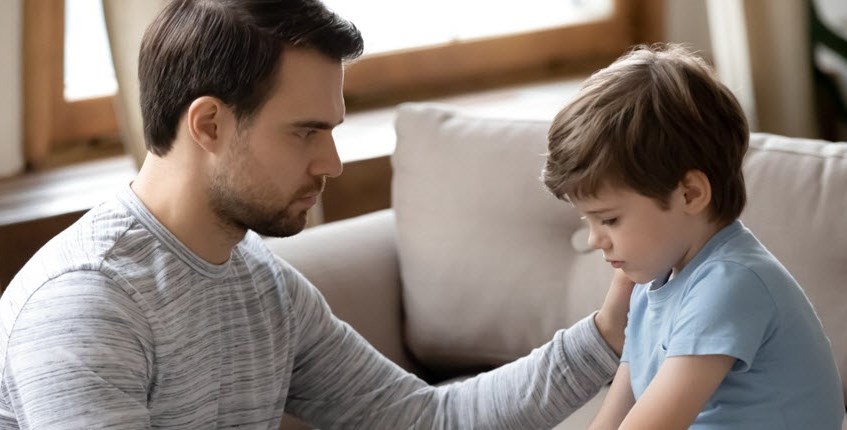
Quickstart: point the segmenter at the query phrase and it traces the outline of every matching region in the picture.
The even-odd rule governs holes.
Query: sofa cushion
[[[433,104],[407,104],[399,107],[396,120],[397,146],[392,159],[393,171],[392,204],[396,212],[398,252],[400,257],[406,320],[407,345],[417,358],[432,368],[492,366],[513,360],[552,338],[556,330],[570,325],[601,305],[612,271],[599,256],[587,252],[578,238],[579,251],[570,244],[583,227],[575,210],[546,191],[540,179],[546,148],[547,121],[493,119],[476,117]]]

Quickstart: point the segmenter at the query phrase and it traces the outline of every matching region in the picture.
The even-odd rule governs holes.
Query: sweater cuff
[[[601,335],[594,322],[596,311],[575,324],[568,330],[563,330],[559,332],[562,337],[563,352],[567,361],[571,363],[574,370],[583,374],[593,382],[599,385],[609,382],[614,375],[619,365],[619,358]]]

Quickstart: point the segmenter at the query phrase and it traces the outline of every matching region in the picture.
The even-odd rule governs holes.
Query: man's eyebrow
[[[330,130],[334,128],[343,122],[343,119],[337,123],[333,123],[319,120],[302,120],[293,122],[292,126],[299,128],[309,128],[325,130]]]

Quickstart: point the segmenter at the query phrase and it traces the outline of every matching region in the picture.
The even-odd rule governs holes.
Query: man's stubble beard
[[[302,187],[290,196],[283,207],[273,207],[262,203],[279,202],[279,196],[270,193],[258,183],[244,184],[233,175],[246,172],[249,167],[244,162],[243,154],[230,154],[234,158],[227,168],[214,172],[211,177],[208,195],[210,206],[216,217],[225,229],[244,230],[252,230],[263,236],[276,237],[289,237],[301,232],[305,227],[308,208],[297,210],[292,208],[297,199],[308,194],[323,190],[325,178],[315,178],[315,182]],[[235,143],[235,151],[247,151],[246,147],[240,141]]]

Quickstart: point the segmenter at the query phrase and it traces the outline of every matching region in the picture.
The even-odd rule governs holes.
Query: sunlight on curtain
[[[23,166],[22,143],[22,87],[21,76],[22,52],[21,48],[22,40],[22,0],[7,0],[0,3],[0,95],[4,99],[0,104],[0,163],[0,177],[9,176],[20,172]]]
[[[613,0],[523,0],[519,2],[494,2],[487,0],[431,0],[424,2],[404,0],[324,0],[325,4],[343,17],[353,22],[362,32],[365,42],[365,53],[370,54],[443,44],[455,41],[461,41],[540,30],[604,19],[614,12]]]
[[[65,59],[64,82],[64,98],[69,101],[111,95],[116,94],[117,84],[112,65],[101,0],[65,0]]]

